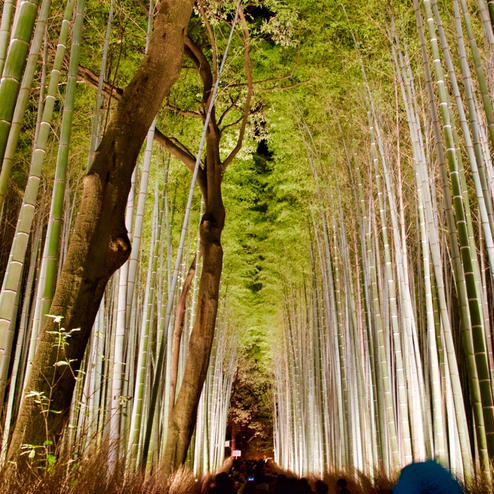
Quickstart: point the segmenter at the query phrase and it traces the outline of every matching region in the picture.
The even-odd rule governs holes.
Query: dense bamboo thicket
[[[136,22],[137,41],[147,47],[153,28],[154,1],[145,8],[84,1],[52,2],[44,0],[37,14],[36,2],[21,2],[11,20],[13,5],[6,1],[2,18],[2,52],[7,54],[2,80],[3,165],[1,170],[2,254],[10,252],[7,262],[3,261],[1,301],[1,359],[2,461],[6,460],[10,441],[23,399],[32,399],[43,422],[44,441],[22,444],[19,454],[41,468],[48,468],[57,456],[79,458],[91,451],[106,451],[109,470],[125,468],[128,473],[156,469],[162,462],[170,415],[183,379],[198,300],[201,256],[198,233],[203,204],[190,185],[190,177],[164,147],[164,141],[176,150],[184,146],[158,132],[153,121],[133,176],[124,222],[132,242],[132,256],[108,282],[82,361],[70,358],[71,342],[81,328],[67,328],[63,317],[49,310],[67,250],[80,196],[78,185],[100,142],[122,91],[111,84],[124,83],[134,63],[126,58],[124,67],[111,67],[122,40],[120,30]],[[189,451],[190,465],[196,473],[217,469],[223,461],[227,416],[238,342],[227,314],[227,298],[223,300],[205,384],[199,405],[197,428]],[[60,376],[47,383],[48,393],[27,387],[42,330],[47,319],[54,319],[55,368],[73,376],[75,387],[69,416],[61,438],[50,429],[50,417],[62,413],[53,406]],[[8,186],[15,184],[25,145],[18,138],[32,131],[23,119],[34,117],[32,157],[19,211],[11,207]],[[101,59],[93,60],[86,44],[100,27]],[[170,113],[167,123],[176,129],[182,123]],[[211,37],[210,41],[227,55],[227,46]],[[77,80],[94,84],[96,92],[85,84],[77,86]],[[200,135],[200,124],[191,129],[191,135]],[[217,81],[222,72],[217,72],[218,59],[213,59]],[[91,17],[104,22],[88,27]],[[237,23],[224,23],[233,34]],[[16,227],[10,242],[8,232],[12,223]],[[70,166],[69,149],[78,164]],[[81,64],[96,63],[95,72]],[[202,12],[204,22],[214,12]],[[187,193],[190,197],[188,207],[182,202]],[[36,112],[28,106],[40,102]],[[35,30],[28,55],[30,34]],[[201,162],[202,143],[196,161]],[[53,38],[57,50],[51,52]],[[75,133],[79,141],[70,140]]]
[[[76,463],[88,452],[103,460],[109,479],[172,471],[185,462],[197,476],[215,470],[223,462],[228,429],[236,443],[230,394],[263,390],[272,382],[273,424],[264,416],[266,431],[274,426],[274,457],[279,466],[300,474],[358,470],[371,477],[378,471],[390,477],[409,462],[434,458],[468,481],[478,477],[489,486],[494,458],[494,3],[486,0],[371,0],[357,7],[353,0],[120,1],[110,0],[4,0],[0,25],[0,462],[16,459],[49,478],[59,457]],[[262,376],[244,379],[250,364]],[[251,432],[264,437],[258,422]]]
[[[343,113],[325,129],[298,110],[297,137],[305,152],[304,162],[314,181],[314,195],[306,200],[310,215],[305,226],[310,267],[297,285],[286,278],[280,349],[275,352],[276,392],[276,458],[279,463],[300,473],[344,468],[351,465],[369,473],[380,467],[389,473],[411,462],[433,457],[468,479],[477,471],[489,478],[494,445],[492,282],[493,211],[492,124],[493,81],[492,77],[493,33],[485,2],[451,2],[441,6],[435,1],[418,2],[383,12],[381,34],[387,42],[388,91],[386,96],[373,78],[374,65],[366,60],[364,41],[349,27],[361,76],[359,87],[359,137]]]

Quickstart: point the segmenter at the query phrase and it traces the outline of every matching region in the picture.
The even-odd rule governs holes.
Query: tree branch
[[[98,78],[97,74],[90,69],[79,65],[78,72],[79,79],[88,84],[96,89],[98,88]],[[103,81],[103,92],[108,96],[112,97],[118,101],[124,91],[120,88],[112,86],[109,82]]]
[[[303,85],[307,84],[311,82],[310,78],[309,80],[300,81],[289,85],[287,86],[275,86],[268,88],[263,88],[259,90],[259,93],[268,92],[279,90],[280,91],[289,90],[297,87]]]
[[[257,85],[266,83],[271,82],[277,82],[290,79],[294,76],[294,73],[298,65],[297,61],[293,66],[290,73],[284,76],[277,77],[273,77],[256,81],[252,81],[252,85]],[[238,87],[242,87],[247,86],[248,83],[236,83],[234,84],[230,84],[226,87],[231,87],[233,88]]]
[[[177,138],[170,138],[165,135],[157,128],[155,128],[154,136],[154,140],[169,151],[172,155],[184,163],[187,168],[192,171],[194,170],[196,158],[194,154],[182,143]],[[78,74],[80,79],[95,88],[98,88],[98,78],[95,73],[91,70],[82,66],[79,66]],[[104,93],[116,101],[120,101],[123,91],[121,88],[113,87],[108,83],[104,82],[103,89]],[[203,178],[199,172],[198,178],[201,187],[203,187],[204,177]],[[175,108],[167,108],[171,105],[167,105],[165,108],[175,111]],[[198,113],[193,115],[196,116],[202,116]],[[178,107],[176,110],[181,111]]]
[[[168,149],[172,154],[183,162],[189,168],[193,169],[195,162],[195,156],[187,149],[185,145],[181,144],[178,140],[174,140],[167,137],[157,128],[155,130],[155,140],[164,147]],[[82,66],[79,66],[78,74],[80,79],[84,82],[97,89],[98,85],[98,77],[92,70]],[[117,101],[119,101],[123,92],[122,88],[113,87],[105,81],[103,85],[103,90],[106,95]],[[181,110],[170,105],[166,105],[165,108],[174,111],[178,111],[184,114],[189,112]],[[191,112],[196,116],[201,116],[199,113]]]
[[[181,143],[178,139],[168,137],[161,132],[157,128],[155,131],[155,140],[159,143],[164,147],[174,156],[181,161],[192,171],[194,170],[196,158],[186,146]]]
[[[227,107],[225,111],[223,112],[218,121],[218,125],[219,127],[226,116],[233,108],[237,107],[237,103],[240,98],[240,94],[235,98],[231,98],[231,105]]]
[[[215,36],[214,36],[211,25],[209,21],[202,5],[202,1],[198,1],[197,4],[202,18],[207,30],[211,45],[212,53],[213,67],[212,71],[213,79],[213,85],[214,85],[218,75],[218,65],[217,48]]]
[[[241,116],[233,122],[229,124],[227,124],[220,129],[221,133],[222,132],[227,129],[227,128],[232,127],[236,125],[241,122],[244,118],[244,114],[242,112],[242,116]]]
[[[200,48],[187,34],[185,40],[185,52],[196,66],[203,82],[204,89],[203,90],[203,103],[206,109],[212,92],[213,78],[210,64]]]
[[[185,110],[177,107],[168,103],[164,105],[164,108],[173,112],[180,114],[180,115],[194,117],[199,118],[203,118],[203,116],[200,112],[196,112],[192,110]]]
[[[247,23],[245,17],[241,8],[239,8],[239,13],[244,41],[244,45],[245,49],[244,54],[244,64],[247,81],[247,93],[238,137],[236,145],[222,164],[223,171],[227,168],[241,149],[247,123],[250,112],[250,105],[253,92],[252,69],[250,55],[250,38]]]

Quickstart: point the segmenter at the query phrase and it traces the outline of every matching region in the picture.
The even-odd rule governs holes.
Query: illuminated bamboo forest
[[[389,494],[403,466],[433,460],[460,481],[428,494],[492,493],[494,478],[494,0],[193,0],[3,0],[0,6],[0,491],[16,493],[292,493],[281,481],[302,482],[294,493]],[[221,472],[231,480],[231,491],[221,487]]]

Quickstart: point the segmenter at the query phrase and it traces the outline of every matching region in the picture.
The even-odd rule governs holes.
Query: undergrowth
[[[108,468],[108,455],[101,453],[87,455],[84,459],[79,461],[60,459],[48,469],[41,469],[33,467],[29,462],[4,467],[0,472],[0,492],[12,494],[200,494],[202,484],[191,472],[182,468],[170,477],[165,476],[158,468],[152,475],[145,476],[139,473],[130,474],[124,471],[123,463],[115,465],[112,469]]]
[[[197,479],[188,469],[181,469],[169,478],[158,469],[152,475],[130,474],[125,472],[123,463],[115,465],[110,471],[108,464],[108,454],[103,452],[89,454],[80,461],[60,458],[49,468],[35,468],[29,461],[16,466],[10,465],[0,470],[0,493],[19,494],[207,494],[214,479],[210,474]],[[329,489],[327,494],[338,494],[337,481],[342,478],[346,479],[349,494],[391,494],[399,474],[389,477],[377,470],[371,478],[357,471],[340,471],[327,474],[323,478]],[[492,494],[494,488],[485,480],[478,478],[463,486],[465,494]],[[273,473],[293,477],[292,473],[280,469],[273,464]],[[308,479],[312,489],[319,477],[311,476]],[[231,465],[225,463],[226,471]],[[494,479],[494,467],[492,471]]]

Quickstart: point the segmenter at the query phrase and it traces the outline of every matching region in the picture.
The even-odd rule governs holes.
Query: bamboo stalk
[[[3,6],[0,27],[0,74],[2,74],[5,60],[9,43],[10,33],[12,20],[15,9],[15,0],[5,0]]]
[[[71,139],[73,112],[77,74],[79,63],[80,43],[84,18],[85,0],[78,0],[76,10],[72,39],[69,70],[68,74],[60,136],[51,205],[45,242],[42,271],[44,271],[43,283],[39,288],[42,293],[40,301],[39,316],[40,320],[38,324],[42,325],[51,305],[56,283],[60,261],[60,246],[63,224],[63,214],[70,143]]]
[[[0,402],[2,402],[8,374],[11,348],[14,336],[14,328],[18,294],[20,286],[26,253],[40,180],[42,167],[51,130],[51,123],[62,63],[65,52],[67,38],[75,0],[69,0],[66,6],[58,44],[42,117],[39,134],[34,147],[28,181],[16,227],[16,231],[10,251],[9,262],[4,278],[0,295],[0,347],[2,351],[0,357]],[[33,8],[33,2],[24,0],[21,7],[28,3]],[[2,88],[0,83],[0,101],[2,101]],[[0,122],[0,134],[2,125]]]
[[[17,7],[15,15],[16,19],[11,35],[0,82],[0,162],[3,158],[19,90],[21,76],[26,63],[26,58],[34,26],[38,8],[39,0],[22,0]],[[7,3],[7,9],[5,23],[10,24],[8,17],[9,11]]]
[[[43,0],[41,4],[40,10],[26,63],[26,65],[15,104],[11,125],[4,151],[1,155],[0,161],[2,164],[0,172],[0,219],[2,218],[6,192],[19,136],[21,130],[24,113],[28,103],[33,79],[35,72],[46,27],[51,4],[51,0]],[[4,8],[9,4],[6,1]],[[41,88],[43,88],[43,76],[42,81]]]

